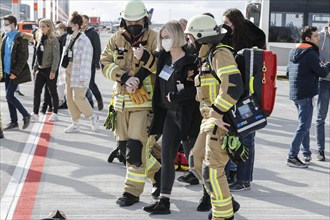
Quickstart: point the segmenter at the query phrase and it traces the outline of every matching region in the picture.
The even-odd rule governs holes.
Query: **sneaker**
[[[324,151],[318,151],[317,158],[318,161],[325,161],[325,156]]]
[[[18,127],[18,123],[12,123],[12,122],[8,124],[3,130],[8,130],[13,129]]]
[[[57,121],[58,119],[58,117],[56,113],[52,113],[48,120],[51,122]]]
[[[178,177],[177,180],[180,182],[187,183],[191,185],[198,185],[199,183],[199,181],[192,172],[188,171],[189,172],[185,172],[183,176]]]
[[[231,192],[237,192],[246,190],[250,190],[251,188],[250,184],[249,182],[237,181],[229,187]]]
[[[309,165],[311,160],[312,160],[311,156],[304,156],[302,162],[307,165]]]
[[[230,171],[228,176],[227,177],[228,184],[229,186],[236,182],[237,178],[237,171]]]
[[[17,89],[16,93],[21,96],[25,96],[23,93],[18,90]]]
[[[117,199],[116,204],[118,204],[120,206],[130,206],[138,202],[139,202],[139,197],[137,197],[129,193],[125,192],[124,192],[122,196]]]
[[[295,158],[290,159],[292,158],[288,158],[286,162],[286,163],[289,167],[304,168],[308,168],[308,165],[303,163],[298,157],[293,157]]]
[[[93,118],[92,116],[91,119],[92,127],[92,131],[96,131],[98,129],[99,125],[99,117],[98,116],[94,114]]]
[[[72,123],[69,127],[64,130],[65,133],[75,133],[80,131],[79,126],[80,128],[80,125],[76,123]]]
[[[30,122],[38,122],[39,120],[39,118],[38,114],[36,114],[32,113],[31,116],[30,120],[32,121]]]
[[[30,125],[31,117],[30,115],[26,117],[23,117],[23,124],[22,129],[25,129]]]

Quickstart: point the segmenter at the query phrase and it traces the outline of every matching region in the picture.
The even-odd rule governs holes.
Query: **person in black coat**
[[[90,79],[89,89],[91,90],[95,97],[98,103],[98,110],[102,110],[103,108],[103,101],[102,96],[95,82],[95,76],[96,70],[100,70],[100,65],[101,45],[100,38],[99,34],[95,31],[94,27],[90,27],[88,26],[89,22],[89,18],[87,15],[83,15],[83,20],[84,22],[82,28],[86,35],[90,40],[92,44],[93,48],[93,53],[92,70],[91,81]]]
[[[185,154],[187,154],[187,159],[198,135],[201,118],[199,107],[199,103],[195,100],[196,92],[193,79],[197,72],[195,63],[196,57],[183,51],[183,47],[186,43],[184,33],[178,21],[170,21],[163,26],[159,32],[160,52],[158,58],[158,63],[153,96],[153,110],[154,114],[149,133],[151,135],[162,135],[161,154],[162,167],[161,174],[161,188],[159,201],[149,206],[144,207],[144,211],[154,214],[170,214],[170,198],[175,176],[175,172],[174,163],[178,149],[179,144],[182,140]]]

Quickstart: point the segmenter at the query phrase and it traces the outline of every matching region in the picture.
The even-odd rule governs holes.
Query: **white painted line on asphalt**
[[[28,138],[27,142],[15,168],[14,172],[12,176],[1,200],[1,220],[8,220],[12,219],[15,209],[23,187],[25,182],[26,176],[29,170],[40,135],[47,115],[44,115],[39,118],[39,122],[35,122]]]

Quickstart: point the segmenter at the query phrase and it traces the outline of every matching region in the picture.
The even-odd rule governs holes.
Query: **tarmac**
[[[152,187],[148,181],[138,203],[129,207],[123,208],[116,205],[116,200],[123,192],[123,184],[126,173],[125,167],[117,159],[112,163],[107,162],[108,155],[117,146],[112,133],[101,126],[97,132],[92,132],[89,120],[82,118],[80,133],[65,134],[63,130],[71,124],[68,110],[59,110],[59,120],[53,123],[46,120],[50,115],[40,117],[39,122],[33,123],[26,130],[16,129],[4,132],[5,138],[1,140],[0,156],[1,200],[1,220],[24,220],[31,219],[36,220],[47,217],[48,213],[53,210],[62,210],[66,215],[68,220],[118,220],[125,219],[144,220],[151,219],[200,220],[207,219],[208,212],[197,212],[196,208],[202,195],[202,188],[198,185],[191,186],[175,180],[171,200],[171,215],[150,215],[141,209],[153,201],[150,195]],[[293,102],[288,99],[289,87],[288,80],[277,80],[277,88],[276,103],[272,116],[268,118],[268,126],[256,133],[256,149],[253,179],[250,190],[232,193],[234,197],[240,203],[241,208],[235,215],[235,219],[240,220],[330,220],[330,214],[330,162],[329,144],[330,140],[330,127],[329,112],[326,124],[326,161],[322,162],[315,160],[317,151],[315,133],[316,107],[314,109],[313,122],[311,132],[311,147],[313,154],[310,166],[306,169],[291,168],[285,164],[290,143],[297,125],[297,113]],[[96,75],[96,81],[103,96],[105,108],[101,111],[94,108],[102,123],[107,116],[107,106],[111,98],[112,81],[106,80],[99,70]],[[21,92],[26,96],[17,96],[28,110],[32,113],[33,103],[33,82],[21,84]],[[8,110],[4,92],[4,85],[2,82],[0,102],[3,126],[10,122]],[[102,37],[103,48],[108,37]],[[177,177],[183,174],[177,172]],[[23,122],[19,121],[20,127]]]

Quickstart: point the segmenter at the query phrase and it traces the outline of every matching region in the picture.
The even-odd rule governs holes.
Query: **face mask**
[[[11,32],[11,28],[9,26],[5,26],[4,29],[5,34],[6,33],[10,33]]]
[[[72,27],[67,26],[69,27],[67,27],[67,32],[68,34],[72,34],[73,32]]]
[[[163,39],[162,42],[162,46],[166,52],[170,51],[172,49],[173,43],[173,39],[169,38],[167,39]]]
[[[136,25],[131,25],[127,27],[127,31],[133,36],[135,37],[141,34],[143,30],[143,26],[141,25],[134,24]]]
[[[230,35],[232,34],[232,28],[229,26],[225,24],[223,24],[222,27],[223,28],[227,30],[227,33],[225,34]]]

